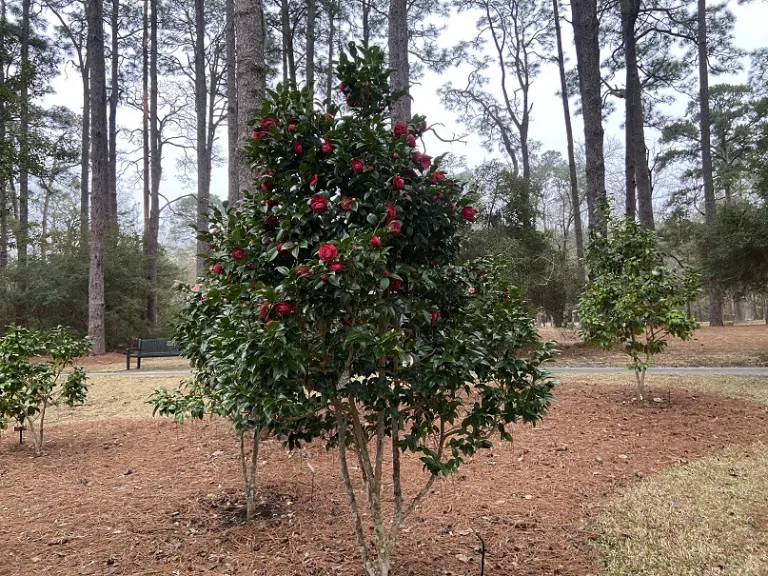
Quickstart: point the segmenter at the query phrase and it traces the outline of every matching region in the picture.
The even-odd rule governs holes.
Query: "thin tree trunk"
[[[197,226],[199,230],[205,231],[208,227],[209,192],[209,185],[206,168],[207,134],[207,90],[205,56],[205,35],[204,0],[195,0],[195,87],[196,141],[197,169],[198,174],[197,183]],[[208,251],[207,243],[198,239],[197,248],[197,276],[203,276],[205,269],[205,257],[199,255],[205,255]]]
[[[81,246],[84,255],[88,253],[89,208],[90,200],[89,174],[90,156],[90,103],[89,64],[90,58],[86,58],[82,71],[83,105],[83,116],[81,136],[82,136],[81,148],[80,185],[80,224]]]
[[[390,0],[389,9],[388,41],[389,53],[389,64],[393,72],[389,79],[392,92],[407,90],[410,79],[408,52],[407,0]],[[410,97],[406,94],[394,101],[392,108],[392,121],[407,121],[411,119],[411,102]]]
[[[568,90],[566,79],[559,13],[559,0],[553,0],[554,21],[558,54],[558,63],[561,86],[561,93],[566,131],[571,199],[574,222],[574,229],[576,249],[578,262],[578,277],[581,282],[585,281],[584,260],[584,245],[577,171],[574,148],[573,134],[569,106]]]
[[[118,52],[119,14],[119,0],[112,0],[111,23],[111,86],[109,104],[109,174],[110,196],[109,210],[110,224],[117,229],[117,180],[116,149],[117,127],[116,119],[119,96],[119,56]]]
[[[41,235],[40,250],[41,262],[45,264],[47,251],[48,215],[49,217],[50,201],[52,191],[48,185],[43,184],[44,196],[44,201],[41,222]]]
[[[8,209],[7,186],[5,179],[0,176],[0,271],[6,270],[8,263]],[[5,0],[0,0],[0,46],[5,46],[6,12],[6,4]],[[5,145],[6,132],[5,113],[4,99],[0,97],[0,147]],[[4,51],[0,49],[0,92],[3,92],[5,88],[5,66]]]
[[[92,194],[90,228],[89,304],[88,334],[91,341],[93,354],[100,355],[105,353],[105,338],[104,261],[104,237],[108,218],[109,200],[109,181],[106,90],[103,19],[103,0],[90,0],[87,4],[88,30],[88,58],[90,66],[91,126]]]
[[[227,58],[226,62],[227,92],[227,126],[228,148],[228,202],[233,208],[240,199],[240,192],[238,181],[237,151],[238,145],[238,125],[236,69],[236,50],[234,8],[234,0],[226,0],[226,46]]]
[[[577,65],[582,103],[586,156],[587,201],[590,230],[596,230],[605,235],[607,234],[607,216],[608,206],[605,186],[604,133],[602,122],[602,108],[599,31],[596,0],[572,0],[572,21],[577,58]]]
[[[313,85],[315,77],[315,52],[314,48],[315,40],[316,8],[316,0],[307,0],[306,41],[306,71],[305,73],[307,85]]]
[[[701,140],[702,174],[704,186],[705,220],[708,227],[714,226],[716,219],[716,209],[711,150],[710,125],[710,113],[708,79],[707,44],[706,0],[698,0],[698,40],[699,82],[700,130]],[[709,314],[710,326],[723,326],[721,295],[719,284],[716,278],[710,277],[707,283],[709,299]]]
[[[147,319],[153,329],[157,327],[158,312],[157,307],[157,289],[159,246],[159,192],[161,173],[160,139],[159,130],[158,107],[158,22],[159,0],[150,0],[150,50],[149,69],[150,91],[150,160],[151,181],[148,248],[147,254],[148,276],[150,288],[147,306]]]
[[[363,36],[363,40],[364,46],[368,46],[370,42],[370,5],[369,0],[362,0],[362,14]]]
[[[292,82],[296,82],[296,68],[291,26],[290,21],[289,4],[288,0],[281,0],[281,13],[282,43],[285,56],[287,63],[288,77]]]
[[[335,12],[332,3],[329,3],[328,8],[329,27],[328,38],[328,72],[326,80],[326,99],[331,101],[334,81],[333,63],[335,40]]]
[[[151,193],[150,168],[149,110],[149,0],[144,0],[143,15],[142,60],[142,109],[143,113],[142,126],[143,152],[143,244],[145,256],[149,253],[150,223],[150,199]]]
[[[29,87],[30,79],[26,76],[31,73],[29,58],[30,0],[22,0],[21,39],[21,69],[23,77],[20,94],[21,99],[20,106],[19,151],[19,211],[17,239],[17,254],[19,265],[25,266],[28,255],[29,196]]]
[[[259,117],[266,84],[265,45],[265,31],[264,13],[262,0],[235,0],[236,54],[238,109],[238,130],[239,138],[237,154],[238,160],[238,179],[240,190],[248,189],[253,182],[254,178],[245,147],[251,136],[252,130],[246,122]]]

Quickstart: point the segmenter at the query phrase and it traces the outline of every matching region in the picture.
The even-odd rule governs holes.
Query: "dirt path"
[[[237,453],[226,424],[206,422],[177,427],[164,420],[134,420],[63,425],[50,430],[47,456],[31,459],[28,446],[20,450],[9,435],[3,436],[0,454],[0,575],[123,575],[214,574],[279,576],[360,575],[345,498],[334,457],[317,445],[289,459],[274,442],[265,446],[259,481],[266,518],[246,526],[232,520],[240,487]],[[479,455],[457,475],[437,483],[431,495],[407,522],[396,552],[396,576],[479,575],[476,530],[488,543],[486,574],[492,576],[596,575],[589,534],[582,526],[616,489],[664,467],[681,465],[735,443],[768,439],[768,411],[765,406],[675,390],[668,406],[640,407],[627,402],[625,391],[615,387],[564,385],[557,390],[559,401],[537,428],[521,427],[515,431],[515,442]],[[410,457],[404,465],[407,478],[418,477],[421,465]],[[307,461],[317,470],[313,479]],[[413,494],[416,482],[406,487]]]

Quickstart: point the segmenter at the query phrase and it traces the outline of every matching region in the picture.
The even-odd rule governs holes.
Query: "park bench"
[[[178,349],[174,343],[167,339],[153,338],[155,339],[137,339],[136,346],[126,349],[126,370],[130,370],[130,361],[132,356],[137,359],[137,369],[141,369],[141,358],[173,357],[181,355]]]

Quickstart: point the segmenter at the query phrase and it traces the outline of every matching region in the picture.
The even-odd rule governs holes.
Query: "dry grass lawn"
[[[629,487],[607,507],[592,527],[597,534],[597,548],[604,574],[612,576],[762,576],[768,573],[768,507],[765,496],[768,491],[768,448],[760,442],[747,447],[733,447],[720,454],[662,472]]]

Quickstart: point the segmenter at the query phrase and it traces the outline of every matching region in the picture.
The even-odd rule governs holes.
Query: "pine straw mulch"
[[[704,326],[695,331],[692,338],[688,342],[670,338],[668,346],[664,351],[653,358],[654,366],[677,367],[717,367],[738,366],[755,367],[768,366],[768,325],[762,322],[720,327]],[[558,352],[555,357],[557,366],[591,366],[624,367],[628,362],[628,357],[619,348],[609,351],[583,343],[573,330],[547,327],[538,329],[541,338],[556,340]]]
[[[29,445],[20,448],[7,433],[0,446],[0,575],[261,575],[265,576],[362,574],[335,456],[316,446],[288,458],[273,441],[263,448],[259,484],[262,500],[258,522],[243,524],[237,451],[225,422],[206,422],[176,426],[164,419],[71,423],[50,429],[45,457],[31,458]],[[513,445],[500,445],[462,468],[460,475],[439,482],[420,508],[407,520],[395,553],[395,576],[479,575],[478,532],[487,542],[485,574],[539,576],[597,574],[591,535],[583,526],[616,489],[653,472],[719,451],[728,445],[766,438],[768,415],[765,406],[677,390],[664,395],[665,403],[642,406],[629,403],[625,388],[568,384],[557,389],[559,401],[538,428],[518,427]],[[409,458],[403,468],[408,479],[420,473],[419,461]]]

